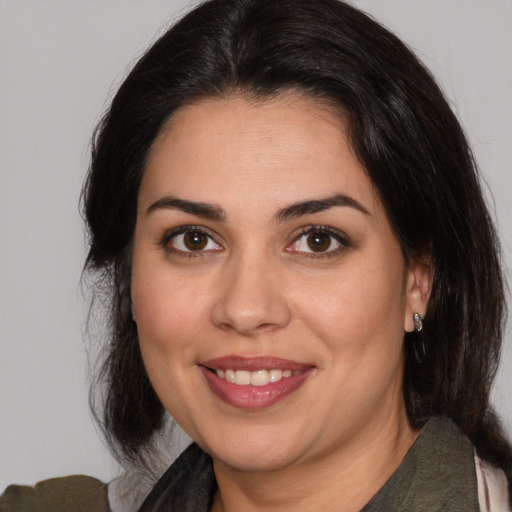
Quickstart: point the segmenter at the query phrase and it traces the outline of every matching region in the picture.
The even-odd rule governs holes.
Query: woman
[[[90,173],[84,191],[84,209],[91,237],[86,269],[103,280],[110,294],[111,336],[102,377],[107,386],[102,419],[107,437],[119,459],[151,464],[151,446],[170,413],[195,442],[165,473],[140,508],[141,512],[171,510],[217,511],[246,510],[505,510],[512,473],[512,454],[487,401],[499,355],[504,303],[496,236],[481,193],[475,166],[462,130],[431,76],[398,39],[351,6],[334,0],[212,0],[195,9],[151,47],[124,82],[96,133]]]
[[[394,36],[347,4],[331,0],[279,2],[240,0],[208,2],[194,10],[160,39],[137,64],[120,89],[97,132],[84,202],[92,242],[86,268],[112,278],[112,338],[105,369],[109,385],[104,414],[105,430],[120,457],[137,458],[162,425],[166,409],[201,448],[193,446],[161,480],[140,510],[307,510],[463,510],[479,509],[472,442],[480,463],[500,469],[511,478],[511,452],[488,405],[489,387],[498,357],[503,313],[503,290],[495,234],[481,194],[471,154],[460,127],[430,75]]]

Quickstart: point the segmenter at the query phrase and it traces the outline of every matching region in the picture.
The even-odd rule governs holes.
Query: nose
[[[276,330],[284,327],[290,322],[291,314],[285,295],[276,262],[272,263],[264,258],[251,256],[252,257],[240,257],[226,265],[221,277],[220,292],[212,311],[212,321],[218,327],[226,331],[233,331],[246,336]]]

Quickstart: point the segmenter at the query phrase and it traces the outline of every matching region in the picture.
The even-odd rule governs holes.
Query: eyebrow
[[[196,216],[203,217],[210,220],[221,221],[225,220],[227,214],[220,206],[204,202],[198,202],[181,199],[170,196],[165,196],[149,206],[146,212],[146,215],[160,209],[177,209]]]
[[[294,218],[310,214],[315,214],[334,207],[347,207],[355,209],[367,215],[370,215],[369,211],[353,198],[342,194],[335,194],[335,195],[320,199],[314,199],[297,202],[283,208],[278,211],[274,218],[279,222],[282,222]],[[224,221],[227,216],[225,211],[218,205],[205,202],[198,202],[181,199],[171,196],[165,196],[149,206],[146,212],[147,215],[157,210],[164,209],[176,209],[197,216],[216,221]]]
[[[282,209],[277,213],[276,218],[280,222],[305,215],[309,214],[313,214],[335,207],[347,207],[355,209],[369,216],[370,212],[357,201],[351,197],[341,194],[335,194],[335,195],[321,199],[308,200],[295,203]]]

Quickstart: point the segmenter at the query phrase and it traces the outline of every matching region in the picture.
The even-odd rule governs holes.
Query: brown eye
[[[183,241],[185,247],[191,251],[195,251],[204,249],[208,242],[208,237],[203,233],[196,231],[190,231],[185,233],[184,232]]]
[[[311,233],[307,238],[307,245],[311,251],[316,252],[323,252],[329,249],[331,245],[332,238],[329,234],[325,233],[318,232],[316,233]]]
[[[189,228],[191,229],[181,228],[180,231],[167,237],[163,242],[166,247],[172,251],[178,253],[196,253],[200,255],[223,250],[222,246],[216,243],[213,237],[206,232],[199,229]]]
[[[317,227],[313,227],[300,234],[290,246],[286,250],[289,252],[300,254],[316,254],[319,256],[324,256],[333,255],[350,245],[346,236],[339,231],[335,231],[331,228]]]

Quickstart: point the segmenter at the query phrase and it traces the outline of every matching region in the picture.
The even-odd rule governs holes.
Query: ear
[[[405,298],[406,302],[404,324],[404,331],[409,332],[414,331],[414,326],[413,317],[414,313],[418,313],[424,318],[426,314],[428,302],[431,294],[434,271],[434,268],[430,257],[418,259],[412,257],[408,264],[405,285]]]

